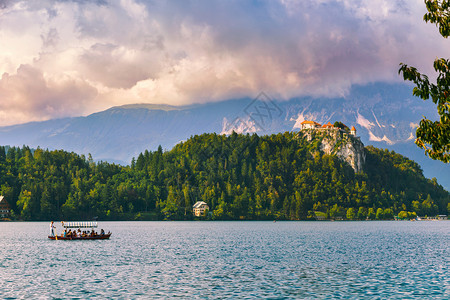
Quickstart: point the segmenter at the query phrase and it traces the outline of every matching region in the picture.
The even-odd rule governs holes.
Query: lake
[[[419,222],[371,221],[362,222],[99,222],[99,226],[114,233],[110,240],[84,241],[53,241],[47,239],[49,222],[0,223],[0,298],[39,298],[43,299],[64,298],[117,298],[128,299],[169,298],[177,297],[185,299],[198,298],[242,299],[249,298],[288,299],[310,298],[343,299],[353,298],[390,299],[412,299],[417,298],[450,299],[450,221]],[[61,233],[61,225],[57,224],[57,232]]]

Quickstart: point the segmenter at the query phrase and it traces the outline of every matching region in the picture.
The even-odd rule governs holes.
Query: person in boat
[[[101,229],[100,235],[105,235],[105,233],[103,229]]]
[[[65,229],[63,233],[63,237],[66,237],[67,235],[67,229]]]
[[[53,225],[55,224],[53,223],[55,222],[51,221],[50,228],[50,234],[51,236],[55,236],[55,234],[54,229],[57,227]]]

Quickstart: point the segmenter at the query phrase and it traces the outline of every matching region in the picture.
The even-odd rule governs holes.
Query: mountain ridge
[[[145,150],[156,150],[159,145],[166,149],[170,149],[179,142],[187,139],[191,136],[208,132],[227,134],[233,132],[267,134],[289,131],[298,131],[300,122],[307,119],[324,124],[329,121],[341,121],[349,126],[355,126],[363,144],[396,151],[417,161],[422,166],[427,177],[436,177],[446,188],[450,188],[449,166],[425,157],[422,150],[418,149],[413,143],[415,127],[424,114],[431,119],[437,116],[436,109],[431,101],[423,101],[412,96],[411,86],[404,84],[391,84],[378,83],[364,86],[354,86],[346,97],[328,98],[300,97],[284,101],[274,100],[262,93],[255,98],[230,99],[225,101],[176,107],[168,105],[138,104],[118,106],[86,116],[57,119],[47,121],[0,127],[0,144],[15,146],[27,145],[34,148],[62,149],[86,155],[91,153],[95,160],[100,160],[126,164]]]
[[[176,106],[165,104],[155,104],[141,103],[138,103],[134,104],[129,104],[117,106],[114,106],[104,111],[119,109],[121,108],[124,109],[139,109],[158,110],[168,111],[175,110],[182,110],[188,107],[186,106]]]

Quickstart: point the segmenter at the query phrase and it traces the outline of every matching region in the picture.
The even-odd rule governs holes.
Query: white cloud
[[[76,78],[72,78],[68,76],[52,77],[46,77],[40,70],[28,65],[21,65],[18,69],[16,74],[10,75],[5,72],[0,80],[0,99],[8,99],[0,102],[0,111],[3,116],[3,123],[7,124],[22,123],[31,120],[44,120],[56,116],[71,116],[74,114],[82,114],[87,106],[93,104],[97,95],[96,89],[85,82]]]
[[[448,42],[439,36],[435,27],[422,21],[425,10],[422,0],[403,1],[371,0],[339,0],[301,1],[289,0],[249,2],[243,1],[148,1],[128,0],[74,1],[52,0],[18,1],[9,0],[0,9],[0,75],[5,73],[6,78],[14,78],[15,86],[6,86],[3,80],[1,93],[10,97],[1,99],[0,114],[16,112],[17,120],[0,121],[0,125],[71,115],[85,114],[114,105],[134,103],[153,103],[186,104],[196,102],[219,101],[227,98],[253,96],[263,89],[280,100],[302,95],[345,96],[352,84],[363,84],[376,81],[400,81],[397,71],[399,62],[412,64],[429,73],[435,56],[447,56]],[[39,84],[32,84],[33,93],[24,91],[30,79],[22,74],[27,67],[40,76]],[[77,91],[71,94],[65,92],[71,88]],[[22,106],[29,107],[24,114]]]

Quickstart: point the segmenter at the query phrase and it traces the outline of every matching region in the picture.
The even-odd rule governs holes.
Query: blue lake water
[[[0,298],[39,298],[43,299],[64,298],[109,298],[138,299],[179,297],[183,299],[208,298],[232,299],[255,298],[283,299],[322,298],[346,299],[350,298],[391,299],[450,299],[450,221],[430,222],[385,222],[120,222],[102,222],[101,227],[114,233],[109,241],[53,241],[47,239],[49,223],[0,223]],[[57,233],[62,231],[58,223]]]

